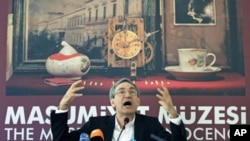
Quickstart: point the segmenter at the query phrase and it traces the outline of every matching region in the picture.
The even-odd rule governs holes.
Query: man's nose
[[[131,97],[132,95],[133,94],[128,91],[126,91],[124,96],[127,97]]]

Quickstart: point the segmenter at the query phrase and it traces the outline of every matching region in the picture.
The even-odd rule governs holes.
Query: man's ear
[[[138,105],[136,106],[140,106],[140,98],[138,98],[137,101]]]
[[[110,99],[110,103],[113,108],[115,107],[114,100],[115,99]]]

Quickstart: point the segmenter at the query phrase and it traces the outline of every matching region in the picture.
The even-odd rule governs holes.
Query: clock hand
[[[145,40],[147,40],[147,38],[157,33],[158,32],[160,31],[158,30],[156,31],[154,31],[150,33],[146,33],[145,36]]]
[[[147,38],[153,35],[153,34],[157,34],[155,33],[159,32],[159,30],[155,31],[154,31],[150,33],[146,33],[145,36]]]
[[[145,35],[140,35],[138,38],[140,37],[141,39],[141,37],[145,39],[144,40],[145,42],[148,38],[149,37],[157,33],[158,32],[160,31],[158,30],[156,31],[155,31],[148,33],[143,34]],[[140,40],[138,39],[138,41],[142,41]]]
[[[141,41],[139,38],[136,38],[128,42],[125,41],[123,45],[123,48],[129,47],[130,44],[134,42]]]
[[[139,38],[136,38],[132,40],[126,43],[128,43],[128,46],[132,43],[134,42],[141,41]]]
[[[125,48],[129,46],[128,42],[127,44],[126,34],[126,30],[123,31],[125,35],[124,36],[124,41],[123,48]]]

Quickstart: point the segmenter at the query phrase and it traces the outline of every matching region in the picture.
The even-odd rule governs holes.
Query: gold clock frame
[[[146,63],[145,58],[145,54],[144,47],[145,39],[144,20],[141,18],[127,18],[124,20],[120,18],[112,18],[108,20],[107,38],[108,42],[107,48],[108,46],[107,55],[108,53],[107,60],[109,69],[110,68],[115,68],[130,67],[132,62],[135,62],[138,68],[139,67],[144,67]],[[134,57],[129,59],[125,59],[117,56],[114,51],[112,45],[113,37],[114,39],[115,35],[122,31],[124,27],[124,22],[126,22],[126,29],[124,30],[129,30],[135,33],[140,41],[141,41],[141,48],[138,54]]]

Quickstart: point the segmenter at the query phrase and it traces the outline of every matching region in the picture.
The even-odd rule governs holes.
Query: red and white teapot
[[[79,53],[70,45],[67,43],[68,42],[62,41],[61,45],[64,47],[58,52],[60,53],[53,54],[48,57],[46,61],[46,69],[48,73],[54,76],[59,77],[66,77],[75,79],[79,79],[84,75],[85,75],[89,72],[90,68],[90,59],[86,55]]]

